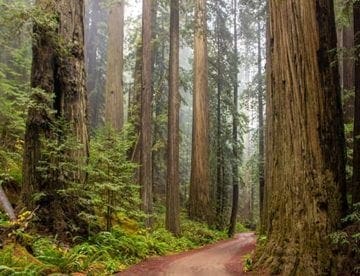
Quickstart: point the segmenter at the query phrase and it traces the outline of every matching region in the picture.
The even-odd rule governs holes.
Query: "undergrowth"
[[[27,232],[27,239],[26,244],[19,242],[19,238],[12,239],[18,241],[9,243],[0,250],[0,275],[47,275],[53,273],[64,273],[81,272],[87,275],[110,275],[151,256],[170,254],[187,250],[202,246],[226,238],[226,233],[208,228],[205,224],[191,221],[183,217],[182,222],[182,235],[178,237],[173,236],[170,232],[166,231],[160,223],[152,231],[142,228],[135,229],[121,226],[115,226],[109,231],[100,232],[89,237],[88,239],[80,241],[75,240],[73,246],[63,244],[54,237],[46,237],[38,235],[31,235]]]
[[[353,206],[352,212],[351,212],[341,221],[346,225],[343,229],[338,231],[331,234],[330,237],[335,255],[338,257],[337,260],[338,270],[342,272],[342,275],[360,275],[360,203],[358,203]]]

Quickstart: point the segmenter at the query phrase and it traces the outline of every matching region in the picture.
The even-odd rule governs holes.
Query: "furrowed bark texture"
[[[174,234],[179,236],[180,232],[180,195],[179,162],[179,115],[180,105],[179,82],[179,0],[171,0],[170,31],[170,50],[169,87],[168,112],[168,137],[167,170],[166,202],[166,228]]]
[[[360,2],[355,2],[353,11],[354,17],[354,23],[355,43],[356,49],[355,72],[355,103],[354,126],[354,150],[353,157],[354,155],[353,166],[353,188],[352,186],[353,203],[357,203],[360,202]]]
[[[152,191],[152,141],[151,136],[152,132],[151,125],[152,112],[151,108],[152,92],[152,48],[151,44],[152,32],[151,23],[152,17],[151,0],[143,0],[142,36],[142,85],[141,100],[140,141],[141,145],[140,156],[140,183],[141,187],[142,209],[146,214],[151,215],[152,211],[153,200]],[[151,225],[151,219],[147,218],[145,223],[147,227]]]
[[[109,34],[107,66],[106,97],[105,95],[105,119],[106,123],[116,130],[121,130],[124,123],[124,110],[123,87],[123,51],[124,29],[124,0],[119,3],[115,3],[110,12],[108,28],[109,28]]]
[[[268,242],[258,263],[270,268],[272,273],[280,273],[284,275],[330,275],[334,270],[328,235],[336,229],[346,208],[345,193],[344,138],[339,79],[334,49],[336,48],[336,37],[333,2],[328,0],[290,0],[284,1],[270,0],[270,33],[268,75],[266,140],[265,189],[265,204]]]
[[[209,213],[209,188],[210,182],[209,159],[209,108],[208,85],[207,43],[206,38],[207,27],[206,20],[206,0],[196,0],[195,28],[194,66],[193,120],[191,176],[189,203],[189,215],[191,219],[200,220],[207,220]]]
[[[88,155],[87,106],[85,83],[84,54],[83,1],[64,1],[55,1],[37,0],[36,5],[45,12],[50,13],[56,12],[58,19],[58,23],[55,33],[46,26],[34,25],[33,60],[31,78],[32,87],[41,89],[54,98],[54,106],[47,100],[39,94],[34,95],[33,99],[38,105],[29,109],[26,127],[23,166],[23,183],[21,196],[22,202],[28,210],[33,210],[36,206],[40,208],[37,214],[40,224],[50,231],[64,234],[68,227],[70,221],[76,221],[80,210],[76,202],[66,201],[59,195],[58,189],[66,189],[63,184],[48,182],[37,169],[42,155],[43,146],[41,142],[41,137],[54,138],[50,125],[55,117],[62,117],[70,126],[72,134],[81,146],[79,149],[63,153],[80,165],[85,165]],[[87,175],[80,169],[65,178],[75,183],[84,183]],[[32,197],[38,193],[46,193],[45,198],[35,204]],[[51,114],[46,110],[54,107],[56,115]],[[54,36],[60,36],[59,42],[54,40]]]

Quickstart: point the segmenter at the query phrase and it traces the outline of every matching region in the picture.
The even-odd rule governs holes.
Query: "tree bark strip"
[[[233,176],[232,207],[230,219],[230,224],[228,234],[231,238],[235,233],[236,229],[236,225],[239,203],[239,162],[238,164],[239,156],[238,129],[238,125],[239,123],[237,118],[238,114],[238,41],[237,18],[237,0],[233,0],[234,15],[233,19],[234,45],[234,59],[235,57],[234,65],[234,99],[233,122],[233,128],[232,132],[233,136],[233,151],[234,161],[232,167]]]
[[[353,185],[352,189],[353,203],[357,203],[360,202],[360,2],[358,1],[354,3],[353,13],[354,19],[355,47],[356,47],[355,64],[355,99],[354,130],[354,150],[353,157],[354,155],[353,164]]]
[[[192,145],[191,178],[190,185],[189,208],[189,215],[191,219],[199,220],[203,221],[209,219],[209,187],[210,183],[209,144],[209,107],[208,84],[208,71],[207,48],[206,34],[207,30],[206,15],[206,0],[196,0],[195,25],[194,61],[194,83],[193,106],[193,122]]]
[[[167,175],[166,198],[166,228],[174,234],[179,236],[180,232],[180,189],[179,166],[179,118],[180,104],[179,81],[179,0],[171,0],[170,25],[170,52],[169,83],[168,116],[168,132]]]
[[[141,188],[142,208],[145,213],[150,216],[152,213],[153,198],[152,191],[152,137],[151,139],[152,131],[151,124],[152,112],[151,108],[152,94],[152,47],[151,43],[152,33],[152,26],[151,28],[152,17],[151,0],[143,0],[142,34],[142,83],[141,100],[140,141],[141,145],[140,156],[140,182]],[[146,226],[151,226],[151,220],[149,216],[145,222]]]
[[[124,120],[124,109],[123,86],[123,53],[124,31],[124,1],[122,1],[114,4],[110,11],[108,28],[109,28],[108,54],[107,57],[107,77],[106,84],[105,107],[105,122],[118,131],[123,128]]]

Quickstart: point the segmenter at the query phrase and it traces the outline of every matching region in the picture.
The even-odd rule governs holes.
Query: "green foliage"
[[[150,232],[146,229],[139,229],[136,231],[130,232],[119,226],[115,226],[109,231],[100,232],[92,236],[80,243],[72,247],[66,246],[54,238],[38,236],[31,236],[27,246],[31,248],[32,255],[25,250],[25,248],[12,244],[0,250],[0,265],[1,275],[46,275],[50,273],[63,273],[82,272],[91,275],[110,275],[142,260],[150,256],[161,255],[183,251],[201,246],[226,238],[226,233],[210,229],[204,224],[190,221],[184,217],[182,227],[183,231],[181,237],[176,237],[162,227],[161,225]]]
[[[344,257],[340,259],[342,261],[341,266],[342,266],[342,270],[351,273],[351,275],[357,275],[360,271],[360,207],[360,203],[358,203],[353,206],[353,211],[349,214],[342,220],[347,226],[343,229],[339,231],[335,232],[330,235],[330,239],[333,245],[333,249],[338,253],[336,254]]]
[[[243,257],[244,265],[243,270],[244,272],[248,272],[253,270],[253,259],[251,254],[248,254]]]
[[[126,214],[128,217],[137,219],[143,215],[134,206],[140,206],[139,193],[139,187],[134,181],[134,175],[137,165],[128,161],[128,152],[135,140],[131,126],[125,126],[123,130],[119,133],[107,126],[98,130],[91,141],[90,148],[90,156],[88,168],[88,176],[89,174],[88,184],[91,194],[91,199],[100,217],[106,220],[107,228],[109,231],[116,214]]]
[[[31,46],[29,33],[27,32],[29,25],[25,26],[26,20],[18,14],[24,7],[25,1],[8,1],[0,0],[0,8],[1,12],[0,21],[0,45],[1,49],[0,58],[0,181],[7,183],[21,183],[21,170],[23,136],[25,125],[26,106],[30,90],[29,81],[31,62]]]

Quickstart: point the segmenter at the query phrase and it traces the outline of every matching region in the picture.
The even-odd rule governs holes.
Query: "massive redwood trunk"
[[[206,17],[206,0],[196,0],[195,28],[194,66],[194,82],[193,105],[193,121],[191,175],[189,203],[189,215],[191,219],[202,220],[207,220],[209,213],[209,187],[210,183],[209,154],[209,107],[208,84],[208,78],[207,43],[206,34],[207,30]]]
[[[325,0],[288,0],[284,1],[270,0],[270,30],[268,75],[266,140],[265,189],[265,204],[268,242],[258,263],[270,268],[271,272],[286,275],[327,275],[336,274],[330,246],[329,234],[336,229],[345,210],[346,204],[345,198],[344,137],[339,78],[334,50],[336,46],[336,36],[333,1]]]
[[[180,104],[179,81],[179,0],[171,0],[170,32],[170,50],[169,85],[168,114],[168,129],[167,162],[167,175],[166,198],[166,228],[176,235],[180,235],[180,188],[179,165],[179,114]]]
[[[34,24],[33,60],[31,78],[31,87],[42,89],[45,94],[37,92],[32,97],[35,104],[30,106],[26,126],[23,168],[23,183],[21,195],[22,202],[28,210],[32,210],[38,207],[37,215],[39,225],[52,232],[64,235],[66,231],[70,229],[70,224],[77,225],[80,208],[77,200],[62,195],[59,191],[67,188],[69,183],[84,184],[86,176],[81,167],[85,165],[88,154],[87,105],[85,82],[84,57],[84,33],[83,20],[84,4],[82,0],[63,0],[59,1],[37,0],[36,5],[45,13],[51,14],[55,11],[58,16],[58,21],[55,30],[46,25]],[[71,134],[75,137],[76,142],[80,145],[78,149],[64,150],[63,155],[80,167],[65,175],[59,175],[56,180],[53,176],[46,176],[38,170],[44,151],[43,138],[55,140],[61,143],[65,138],[63,133],[55,131],[51,126],[57,118],[62,118],[69,125]],[[48,166],[57,161],[50,158]],[[42,195],[37,202],[33,199]],[[55,114],[48,111],[54,108]],[[53,36],[57,36],[61,39],[55,40]],[[54,98],[54,103],[49,99]]]

